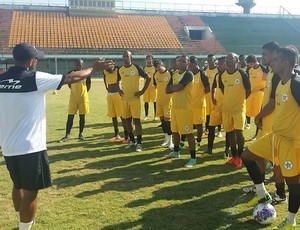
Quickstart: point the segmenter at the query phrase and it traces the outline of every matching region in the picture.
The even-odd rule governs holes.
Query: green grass
[[[106,93],[102,81],[94,79],[90,93],[90,114],[86,117],[85,141],[81,142],[76,139],[78,135],[78,117],[75,118],[70,141],[65,143],[56,142],[64,136],[69,96],[69,90],[66,86],[55,95],[50,92],[47,96],[47,141],[53,181],[53,186],[39,192],[39,204],[34,229],[67,229],[101,229],[105,230],[114,229],[260,229],[265,227],[256,223],[252,219],[252,210],[245,207],[245,202],[251,199],[253,195],[244,195],[240,189],[250,183],[245,168],[238,170],[224,164],[223,152],[224,139],[216,138],[214,156],[202,155],[198,154],[198,161],[196,167],[189,169],[182,168],[189,156],[187,148],[181,151],[182,159],[170,160],[165,160],[161,157],[169,152],[159,146],[163,138],[162,130],[156,126],[160,123],[148,122],[143,122],[143,143],[144,151],[138,153],[131,150],[125,150],[123,145],[106,141],[112,136],[113,131],[110,120],[106,115]],[[0,229],[12,229],[18,226],[11,200],[11,189],[12,185],[2,156],[0,162],[1,187],[0,192]],[[278,224],[285,215],[287,205],[276,206],[278,217],[275,224]],[[254,134],[254,128],[244,132],[247,140]],[[268,187],[272,193],[276,189],[271,183]],[[205,150],[207,141],[204,137],[203,144]],[[149,112],[152,116],[152,106]]]

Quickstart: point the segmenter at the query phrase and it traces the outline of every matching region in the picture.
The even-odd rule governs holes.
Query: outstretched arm
[[[112,60],[108,60],[104,61],[102,60],[98,60],[94,62],[92,67],[82,70],[78,71],[74,71],[64,76],[64,79],[62,84],[71,84],[85,79],[91,75],[93,73],[102,71],[107,68],[114,64]]]

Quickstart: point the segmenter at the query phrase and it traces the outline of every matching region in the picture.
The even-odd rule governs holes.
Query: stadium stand
[[[12,18],[13,12],[12,10],[2,9],[0,9],[0,47],[2,51],[2,53],[8,53],[10,52],[8,48],[9,46],[8,44],[10,32]]]
[[[216,36],[227,52],[235,52],[239,54],[260,54],[262,45],[271,41],[278,41],[282,45],[294,44],[299,50],[300,46],[300,19],[286,19],[278,17],[269,18],[255,17],[240,17],[218,16],[213,17],[207,16],[201,16],[201,18],[212,30],[215,36]]]
[[[188,54],[206,54],[211,53],[224,54],[225,52],[224,48],[222,46],[219,42],[215,37],[210,38],[212,39],[204,40],[190,40],[184,29],[185,26],[196,26],[203,27],[207,25],[197,16],[180,16],[170,15],[165,17],[175,32],[178,38],[185,49],[185,53]]]
[[[10,54],[14,45],[21,42],[29,42],[44,50],[48,54],[92,54],[96,55],[100,53],[103,55],[115,54],[119,54],[125,49],[131,49],[134,53],[143,55],[149,53],[165,55],[176,55],[181,53],[190,54],[224,53],[225,52],[222,46],[215,37],[202,41],[190,40],[184,29],[185,26],[200,26],[204,27],[205,23],[197,16],[162,16],[112,14],[111,16],[97,17],[99,16],[71,16],[66,13],[51,11],[32,11],[0,9],[1,13],[0,20],[0,27],[2,52]]]
[[[182,46],[166,19],[162,16],[119,15],[115,17],[79,17],[67,16],[63,13],[45,12],[32,12],[14,11],[11,24],[11,30],[9,40],[9,47],[11,48],[17,43],[24,41],[32,43],[41,48],[54,52],[70,52],[70,53],[86,51],[85,53],[96,53],[100,50],[107,50],[110,52],[119,52],[118,49],[130,49],[159,50],[163,51],[172,50],[176,51],[182,48]]]

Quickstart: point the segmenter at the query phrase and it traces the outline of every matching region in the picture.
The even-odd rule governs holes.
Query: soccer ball
[[[260,203],[254,208],[253,212],[253,216],[254,220],[263,225],[271,224],[275,221],[276,217],[276,211],[274,207],[271,204],[267,203]]]

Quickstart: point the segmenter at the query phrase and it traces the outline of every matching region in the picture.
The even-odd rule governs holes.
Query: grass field
[[[106,117],[106,93],[102,80],[93,80],[90,94],[90,114],[86,117],[85,141],[78,141],[78,117],[75,118],[70,141],[65,143],[58,143],[58,140],[64,136],[69,96],[69,90],[66,86],[55,95],[49,92],[47,96],[47,131],[48,151],[51,167],[53,183],[52,187],[41,191],[39,195],[39,204],[34,229],[58,230],[79,229],[101,229],[105,230],[122,229],[226,229],[272,229],[258,224],[252,218],[252,210],[246,207],[245,203],[254,195],[244,195],[241,190],[244,186],[249,185],[249,178],[245,168],[238,170],[224,164],[223,152],[224,139],[216,138],[215,150],[212,156],[198,154],[197,166],[190,169],[182,168],[189,157],[187,148],[181,151],[182,158],[174,160],[163,160],[163,156],[169,151],[159,146],[163,138],[162,130],[156,126],[160,123],[148,122],[143,122],[143,145],[144,151],[140,152],[125,149],[120,143],[109,143],[108,139],[112,137],[113,131],[110,119]],[[0,229],[13,229],[18,226],[11,200],[11,182],[2,156],[0,162]],[[285,215],[287,204],[276,206],[278,218],[272,227],[279,223]],[[246,141],[254,134],[254,128],[245,131]],[[275,188],[274,184],[268,184],[269,191],[274,192]],[[202,142],[205,150],[207,141],[206,136]],[[153,110],[151,104],[150,111],[151,116]],[[267,176],[272,176],[271,171]]]

